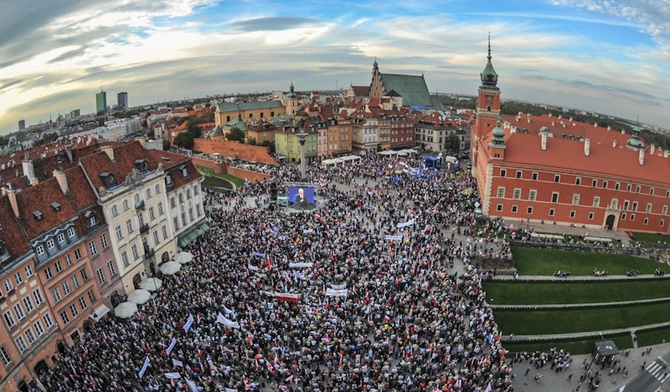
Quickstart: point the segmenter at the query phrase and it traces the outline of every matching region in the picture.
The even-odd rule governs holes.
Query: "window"
[[[183,167],[181,170],[182,179],[183,178],[187,178],[189,176],[188,169],[187,167]]]
[[[593,203],[593,207],[599,207],[600,201],[600,196],[594,196]]]
[[[134,259],[134,260],[138,260],[139,258],[139,254],[138,250],[137,245],[132,245],[132,251]]]
[[[84,282],[87,282],[89,279],[88,274],[86,269],[85,268],[80,271],[80,274]]]
[[[575,210],[571,210],[570,213],[570,218],[574,218],[576,216],[576,212]]]
[[[52,292],[54,299],[56,303],[60,302],[62,299],[58,288],[54,288]]]
[[[174,197],[171,197],[170,200],[170,205],[172,209],[176,208],[176,201]]]
[[[637,211],[638,206],[638,202],[636,201],[635,200],[632,204],[632,211]]]
[[[167,227],[165,225],[163,226],[162,227],[162,232],[163,238],[165,241],[168,237]]]
[[[618,208],[618,199],[614,198],[611,201],[611,208],[615,209]]]
[[[22,336],[19,336],[15,341],[17,345],[17,346],[22,353],[27,350],[27,346]]]
[[[559,183],[560,181],[560,175],[554,175],[554,181],[555,183]]]
[[[516,177],[517,179],[521,179],[523,175],[523,172],[521,171],[516,171]]]
[[[652,211],[652,203],[648,203],[646,207],[646,213],[651,213]]]
[[[496,210],[499,212],[502,212],[503,210],[503,204],[497,204]]]
[[[642,186],[638,185],[636,187],[636,193],[640,193],[641,191],[641,187]]]
[[[84,311],[88,306],[85,297],[80,297],[79,301],[82,311]]]
[[[497,197],[500,198],[504,198],[505,196],[505,187],[501,187],[499,186],[497,190]]]
[[[172,185],[172,179],[170,174],[167,174],[165,178],[165,182],[166,186],[168,186]],[[292,149],[292,146],[291,147]]]
[[[68,282],[62,282],[62,284],[61,285],[64,292],[64,295],[67,296],[71,293],[71,290]]]
[[[68,324],[70,321],[69,316],[67,312],[68,311],[64,311],[60,313],[60,315],[64,324]]]
[[[501,169],[500,172],[500,177],[506,177],[506,169]]]
[[[579,205],[580,197],[580,195],[578,194],[573,194],[572,204],[575,205]]]
[[[154,245],[158,245],[160,243],[158,231],[153,231],[153,233]]]
[[[512,208],[512,213],[517,213],[518,209],[518,206],[517,205],[513,205]]]
[[[622,185],[618,182],[616,182],[615,185],[615,190],[620,190],[620,185]]]
[[[104,275],[104,272],[102,268],[98,268],[96,272],[100,285],[102,285],[106,283]]]
[[[160,184],[156,184],[154,189],[155,193],[156,194],[162,193],[161,192]]]
[[[111,259],[107,264],[109,272],[112,277],[116,275],[116,273],[114,263]]]
[[[199,188],[198,186],[194,186],[194,196],[200,195],[199,194]]]
[[[122,260],[124,267],[128,267],[129,265],[129,260],[126,252],[124,251],[121,256],[122,256]]]
[[[149,208],[149,213],[150,219],[151,221],[155,220],[156,216],[155,215],[155,210],[153,206]]]
[[[533,172],[532,175],[532,180],[537,180],[538,178],[538,174],[537,172]]]
[[[53,321],[49,313],[46,313],[42,318],[45,323],[46,328],[49,329],[54,325]]]
[[[116,236],[117,236],[117,240],[121,240],[123,239],[123,235],[121,225],[117,225],[115,228]]]
[[[648,218],[645,217],[643,223],[644,225],[648,225]]]
[[[8,293],[13,289],[13,285],[10,279],[6,279],[4,283],[5,288]]]
[[[27,278],[28,278],[32,277],[34,273],[33,272],[31,265],[27,264],[24,269],[25,269],[25,273]]]
[[[139,194],[135,194],[134,197],[135,201],[135,205],[137,206],[140,205],[141,201],[140,195]]]
[[[61,244],[65,242],[65,235],[63,233],[59,233],[57,236],[57,240],[59,244]]]
[[[14,276],[15,276],[15,281],[17,286],[23,284],[23,279],[21,274],[20,271],[17,271]]]
[[[625,214],[627,213],[622,213],[621,216],[621,220],[625,220],[627,215]]]
[[[88,293],[89,300],[91,303],[95,303],[96,299],[96,298],[95,294],[93,290],[90,290]]]
[[[575,182],[576,185],[581,185],[581,177],[576,177]]]
[[[627,192],[631,192],[632,190],[632,184],[628,184],[627,187]]]
[[[122,203],[123,207],[123,210],[126,211],[130,208],[129,205],[129,203],[127,199],[124,199]]]
[[[554,216],[555,214],[555,209],[553,208],[552,207],[549,211],[549,216]]]
[[[78,249],[75,249],[74,253],[77,260],[81,260],[83,256],[82,255],[81,249],[77,248]]]
[[[44,302],[40,289],[39,288],[34,291],[33,292],[33,297],[35,301],[38,306]]]
[[[152,197],[152,193],[151,188],[147,188],[146,191],[146,198],[148,199]]]
[[[103,249],[105,249],[109,247],[108,239],[106,238],[106,234],[103,233],[100,237],[101,242]]]
[[[630,217],[630,221],[634,221],[635,217],[635,214],[631,214]]]
[[[78,310],[76,304],[72,303],[74,304],[69,305],[71,306],[69,307],[72,313],[73,318],[76,318],[78,315]]]
[[[668,210],[668,206],[666,205],[665,204],[662,208],[662,215],[667,215]]]
[[[72,258],[70,254],[68,254],[65,256],[66,264],[67,266],[71,266],[72,264]]]
[[[4,312],[4,318],[7,325],[10,329],[14,327],[16,325],[16,321],[15,323],[14,318],[10,312],[6,312],[5,314]]]
[[[35,309],[32,302],[31,298],[28,296],[27,296],[23,298],[23,302],[27,312],[30,313]]]
[[[55,268],[57,273],[61,273],[63,270],[62,264],[60,260],[57,260],[55,264]]]
[[[111,208],[112,216],[114,217],[118,216],[119,212],[118,214],[118,209],[116,205],[113,205]]]
[[[96,241],[90,241],[89,244],[89,248],[91,256],[93,256],[97,255],[97,248],[95,242]]]
[[[162,202],[159,202],[158,205],[158,209],[159,215],[163,215],[164,213],[163,205]]]
[[[55,241],[53,239],[49,239],[48,241],[47,239],[47,247],[50,251],[51,250],[55,247]]]
[[[592,182],[592,187],[597,187],[598,180],[597,179],[593,179]]]
[[[42,245],[38,245],[36,248],[36,252],[38,256],[40,256],[44,254],[45,252],[44,246]]]
[[[515,200],[519,200],[521,197],[521,189],[519,188],[515,188],[514,190],[513,197]]]
[[[608,188],[608,181],[603,181],[603,185],[602,188]]]
[[[45,332],[40,321],[38,319],[33,325],[36,331],[38,336],[42,336]]]
[[[664,221],[665,220],[661,219],[659,225],[661,227],[665,226],[664,225]]]
[[[67,231],[68,238],[69,237],[74,237],[76,236],[76,232],[74,228],[69,228]]]
[[[25,332],[25,335],[28,342],[31,346],[36,340],[36,339],[33,332],[31,328],[27,328]]]
[[[527,214],[529,214],[529,215],[533,213],[533,207],[527,207]]]
[[[75,273],[73,276],[72,274],[73,287],[76,289],[80,287],[79,279],[77,275]]]
[[[25,314],[20,304],[18,303],[13,306],[14,313],[18,320],[21,321],[24,319],[25,319]]]
[[[8,353],[5,347],[3,346],[1,347],[0,348],[0,358],[1,358],[4,365],[6,366],[11,363],[11,358]]]
[[[129,234],[133,232],[133,227],[131,218],[126,221],[126,224],[127,230]]]
[[[557,203],[559,198],[559,193],[557,192],[553,192],[552,195],[551,202],[553,203]]]

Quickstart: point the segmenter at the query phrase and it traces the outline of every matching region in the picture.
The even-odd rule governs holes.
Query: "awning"
[[[209,226],[203,221],[201,224],[194,226],[184,233],[179,236],[179,247],[184,248],[190,244],[196,239],[203,234],[209,230]]]
[[[94,321],[98,321],[99,320],[107,314],[110,310],[106,305],[103,304],[93,312],[90,316]]]

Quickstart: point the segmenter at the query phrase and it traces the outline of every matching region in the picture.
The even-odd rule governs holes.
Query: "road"
[[[625,385],[613,391],[624,392],[663,392],[668,390],[663,388],[664,383],[670,378],[670,374],[667,368],[670,361],[670,352],[667,352],[662,355],[643,367],[641,366],[640,372]]]

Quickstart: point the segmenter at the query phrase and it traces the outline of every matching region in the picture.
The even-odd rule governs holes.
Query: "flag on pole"
[[[183,367],[183,362],[174,358],[173,357],[172,362],[174,366]]]
[[[140,371],[138,375],[138,378],[142,378],[147,369],[149,365],[150,360],[148,354],[144,362],[143,366]]]
[[[173,338],[170,345],[166,350],[166,354],[169,356],[171,352],[174,348],[175,347],[177,342],[176,338]]]
[[[183,327],[185,332],[188,332],[194,322],[194,318],[191,313],[188,318],[186,323]]]

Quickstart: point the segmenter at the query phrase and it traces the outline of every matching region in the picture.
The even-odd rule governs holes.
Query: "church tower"
[[[297,95],[294,91],[294,86],[292,80],[291,81],[290,90],[288,94],[286,96],[286,114],[291,116],[295,115],[299,107],[297,96]]]
[[[379,70],[378,64],[375,57],[375,60],[373,64],[372,77],[370,88],[370,92],[369,94],[370,98],[379,98],[383,97],[384,93],[384,89],[381,74]]]
[[[482,73],[480,74],[482,83],[478,89],[477,110],[477,116],[475,128],[473,131],[473,139],[480,139],[490,132],[496,126],[497,120],[500,114],[500,90],[497,86],[498,76],[491,62],[491,53],[490,36],[489,34],[488,45],[488,50],[487,63]],[[473,147],[476,144],[472,143]]]

